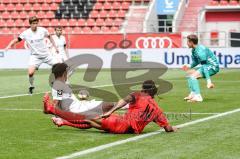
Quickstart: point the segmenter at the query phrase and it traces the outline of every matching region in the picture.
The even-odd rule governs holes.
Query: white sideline
[[[159,134],[165,130],[162,129],[157,131],[145,134],[134,137],[129,138],[127,139],[114,142],[108,144],[102,145],[88,149],[71,154],[66,156],[58,157],[55,159],[70,159],[92,153],[103,150],[109,148],[119,145],[134,141],[136,141],[140,139],[146,138],[151,136]],[[236,109],[234,109],[234,110],[222,113],[208,117],[200,119],[199,119],[189,122],[175,126],[178,128],[182,128],[187,126],[192,125],[206,121],[217,118],[231,114],[238,112],[240,112],[240,108]]]

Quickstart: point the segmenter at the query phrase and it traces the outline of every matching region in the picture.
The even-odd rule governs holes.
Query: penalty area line
[[[149,133],[148,133],[141,135],[133,137],[132,137],[122,140],[110,143],[102,145],[88,149],[77,152],[71,154],[66,156],[58,157],[55,159],[70,159],[93,153],[110,148],[115,146],[120,145],[131,142],[146,138],[152,136],[162,133],[164,130],[162,129],[157,131]],[[177,128],[181,128],[196,124],[200,123],[214,119],[228,115],[238,112],[240,112],[240,108],[229,111],[222,113],[199,119],[189,122],[184,123],[176,126]]]

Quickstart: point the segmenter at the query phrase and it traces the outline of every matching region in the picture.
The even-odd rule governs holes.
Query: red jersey
[[[141,133],[146,125],[151,122],[155,122],[157,124],[161,127],[169,126],[168,120],[167,119],[163,113],[163,112],[153,98],[145,93],[141,92],[134,92],[136,93],[132,93],[131,95],[133,98],[134,99],[132,103],[130,103],[128,111],[124,114],[123,118],[128,121],[129,124],[134,131],[134,133],[138,133],[137,134]]]

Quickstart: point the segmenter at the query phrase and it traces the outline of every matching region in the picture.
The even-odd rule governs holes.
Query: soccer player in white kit
[[[57,54],[59,52],[57,47],[56,46],[54,41],[50,35],[47,29],[46,29],[42,27],[38,27],[39,19],[35,16],[30,18],[29,19],[30,28],[22,32],[18,37],[18,38],[12,40],[5,49],[6,51],[14,45],[18,43],[24,39],[27,43],[28,47],[30,48],[31,54],[29,62],[29,66],[28,71],[30,87],[29,88],[29,93],[31,94],[33,93],[34,85],[34,75],[35,71],[39,68],[42,63],[46,63],[52,66],[53,64],[57,63],[57,60],[52,57],[45,41],[43,39],[48,38],[53,45],[56,50]]]
[[[55,35],[52,36],[53,39],[58,49],[59,53],[56,53],[56,50],[53,48],[54,49],[53,54],[55,58],[56,58],[59,63],[61,63],[65,61],[69,58],[69,56],[66,45],[66,40],[64,36],[62,34],[62,28],[59,26],[55,28]]]

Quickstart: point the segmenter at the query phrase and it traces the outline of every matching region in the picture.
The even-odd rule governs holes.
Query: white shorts
[[[93,100],[89,101],[78,101],[74,100],[74,101],[70,106],[70,112],[77,113],[83,115],[87,118],[90,118],[91,119],[96,117],[102,114],[103,114],[102,105],[103,102],[101,101],[97,101]]]
[[[66,61],[67,59],[67,58],[66,54],[58,53],[60,54],[54,53],[54,58],[60,63],[62,63]]]
[[[38,55],[31,55],[29,61],[29,66],[36,66],[34,67],[39,68],[42,63],[45,63],[51,66],[57,63],[57,60],[52,57],[52,55],[48,55],[44,57],[42,57]]]

